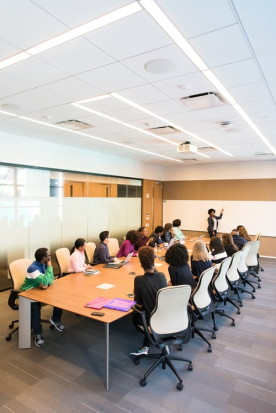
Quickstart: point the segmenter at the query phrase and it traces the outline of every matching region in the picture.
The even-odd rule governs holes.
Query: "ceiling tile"
[[[213,72],[223,84],[226,88],[231,87],[248,84],[260,81],[264,80],[263,79],[262,73],[261,73],[253,59],[245,60],[213,68]]]
[[[133,87],[146,83],[141,78],[119,63],[114,63],[104,67],[98,68],[76,76],[90,84],[95,86],[103,90],[107,93],[109,93],[132,87]]]
[[[85,23],[103,15],[119,8],[125,5],[133,2],[133,0],[106,0],[102,1],[96,0],[78,0],[77,2],[74,0],[33,0],[33,2],[67,25],[71,27],[75,27]]]
[[[56,67],[73,75],[84,72],[114,62],[112,58],[95,46],[83,38],[77,38],[38,55],[40,59],[51,64]]]
[[[11,44],[23,50],[27,49],[51,38],[68,30],[66,26],[48,13],[43,10],[31,1],[27,0],[7,0],[3,6],[0,16],[1,38]]]
[[[160,116],[170,115],[171,114],[187,112],[187,108],[183,105],[177,101],[173,100],[165,100],[167,101],[158,102],[146,105],[145,104],[145,108]]]
[[[1,61],[12,56],[21,52],[21,49],[17,48],[10,44],[0,39],[0,61]]]
[[[229,91],[234,98],[235,98],[238,103],[243,102],[260,99],[269,98],[270,96],[269,90],[267,88],[265,83],[263,82],[257,82],[252,84],[234,87],[233,88],[229,88]]]
[[[155,49],[171,44],[172,44],[172,40],[154,21],[145,11],[141,11],[97,30],[85,35],[86,40],[87,39],[113,57],[117,60],[121,60]]]
[[[177,77],[152,83],[153,85],[166,94],[172,98],[179,98],[201,93],[213,91],[215,88],[203,74],[199,72]]]
[[[227,118],[231,116],[235,116],[237,113],[233,108],[231,105],[225,105],[223,106],[210,108],[206,109],[202,109],[194,111],[194,112],[200,119],[207,120],[217,119],[221,118],[223,122],[223,120],[227,120]]]
[[[236,20],[229,5],[227,0],[207,0],[209,1],[199,0],[157,0],[157,2],[162,8],[167,15],[173,22],[186,38],[188,38],[219,29],[225,26],[228,26],[236,23]]]
[[[227,27],[210,33],[190,39],[190,43],[208,66],[212,68],[221,65],[227,64],[252,57],[250,51],[238,25]]]
[[[242,103],[242,107],[248,114],[252,113],[275,110],[276,106],[274,100],[270,98],[266,99],[262,99],[245,102]]]
[[[2,69],[1,73],[5,74],[16,79],[26,82],[34,86],[38,86],[52,82],[69,76],[67,73],[58,69],[47,63],[42,61],[35,57],[31,57],[31,58],[6,68]]]
[[[16,94],[29,89],[33,88],[33,86],[25,82],[19,81],[21,80],[14,79],[0,72],[0,98],[2,98]]]
[[[103,91],[95,87],[90,85],[83,81],[75,77],[67,77],[67,78],[54,82],[48,84],[41,87],[42,89],[55,94],[64,98],[72,102],[96,96],[103,94]]]
[[[148,81],[151,82],[178,76],[185,74],[196,72],[199,70],[196,67],[177,46],[174,44],[162,48],[145,53],[139,55],[122,61],[122,65],[123,64],[137,74]],[[149,72],[145,70],[145,64],[150,61],[159,59],[163,59],[168,60],[174,64],[173,70],[168,73],[154,74]]]
[[[150,103],[164,101],[168,99],[167,95],[166,95],[160,91],[155,87],[152,85],[146,84],[141,86],[135,87],[129,89],[121,90],[119,94],[128,99],[129,99],[138,104],[143,105]]]

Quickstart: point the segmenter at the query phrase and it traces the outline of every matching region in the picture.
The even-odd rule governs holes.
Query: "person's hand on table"
[[[45,286],[42,282],[39,286],[40,289],[45,290],[49,287],[47,286]]]
[[[114,262],[117,262],[118,260],[118,258],[116,257],[114,257]]]
[[[169,286],[172,286],[172,283],[170,279],[167,281],[167,285]]]

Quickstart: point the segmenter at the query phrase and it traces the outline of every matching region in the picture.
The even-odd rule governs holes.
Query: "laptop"
[[[118,261],[109,263],[103,266],[103,268],[112,268],[116,269],[120,268],[124,265],[128,263],[132,257],[133,253],[133,252],[129,254],[128,255],[125,260]]]

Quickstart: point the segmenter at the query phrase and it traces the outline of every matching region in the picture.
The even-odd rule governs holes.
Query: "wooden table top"
[[[110,323],[123,317],[132,311],[125,312],[103,308],[98,311],[106,313],[103,317],[92,316],[91,312],[96,310],[84,307],[86,303],[98,297],[108,298],[112,299],[117,298],[129,299],[126,294],[133,292],[134,282],[135,276],[144,274],[138,258],[133,257],[130,262],[118,269],[103,268],[103,264],[93,267],[101,272],[95,275],[87,276],[81,273],[70,274],[53,282],[52,286],[45,290],[37,288],[31,289],[20,294],[21,296],[38,301],[44,304],[55,306],[74,313],[106,323]],[[169,279],[168,266],[164,261],[160,261],[157,257],[156,262],[162,264],[162,266],[156,266],[157,270],[164,273],[167,279]],[[104,283],[111,284],[115,286],[107,290],[101,289],[96,287]],[[137,275],[130,275],[129,272],[135,272]]]

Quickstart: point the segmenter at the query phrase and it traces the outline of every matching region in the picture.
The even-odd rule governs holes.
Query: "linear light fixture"
[[[71,40],[79,37],[112,23],[131,15],[142,10],[142,9],[138,2],[134,2],[129,4],[111,12],[97,18],[89,22],[78,27],[61,34],[55,37],[30,48],[23,52],[16,55],[10,57],[0,62],[0,69],[10,66],[18,62],[62,44]]]
[[[1,110],[0,109],[0,113],[5,114],[11,116],[16,116],[14,117],[18,116],[12,113]]]
[[[112,121],[112,122],[121,124],[130,128],[138,131],[144,134],[146,134],[155,138],[166,142],[173,145],[178,146],[178,144],[172,141],[162,137],[143,129],[139,128],[135,126],[119,120],[119,119],[110,116],[98,111],[88,108],[87,107],[82,105],[77,102],[73,102],[72,105],[91,113],[104,118]]]
[[[156,4],[154,0],[138,0],[143,7],[151,16],[171,38],[176,44],[187,56],[195,65],[200,70],[225,98],[246,121],[250,127],[254,130],[267,146],[276,154],[276,151],[267,139],[251,120],[248,116],[237,103],[233,97],[222,84],[187,41],[157,4]],[[186,132],[191,136],[197,137],[196,135]]]
[[[137,148],[131,147],[131,146],[112,141],[92,135],[90,135],[86,133],[75,131],[70,130],[63,127],[58,126],[34,119],[23,116],[18,116],[18,118],[35,123],[54,128],[61,130],[90,138],[96,140],[107,143],[122,147],[125,147],[129,149],[137,151],[160,157],[166,159],[174,161],[179,163],[183,163],[183,161],[181,160],[170,157],[152,152]]]
[[[111,93],[110,95],[117,98],[126,103],[147,114],[160,120],[166,124],[168,124],[172,126],[182,132],[187,134],[192,137],[209,145],[210,145],[221,152],[224,153],[229,156],[233,156],[233,155],[226,151],[225,151],[217,146],[198,136],[181,127],[167,119],[158,115],[151,111],[133,102],[117,93]],[[197,152],[197,154],[198,154],[205,157],[210,158],[210,157],[204,154]]]

